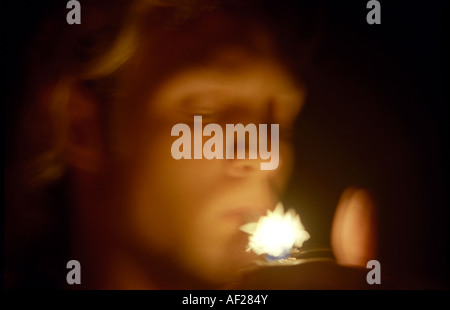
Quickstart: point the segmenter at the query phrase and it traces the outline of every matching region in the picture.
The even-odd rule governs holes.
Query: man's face
[[[246,250],[248,236],[239,230],[240,226],[259,217],[275,206],[285,186],[292,165],[292,155],[288,138],[290,129],[300,109],[304,95],[286,72],[274,60],[255,57],[236,50],[229,50],[218,55],[215,62],[208,66],[192,66],[171,75],[147,98],[139,111],[129,114],[134,116],[124,134],[129,150],[125,165],[124,186],[125,209],[121,221],[122,228],[127,236],[145,252],[169,256],[189,272],[215,282],[229,279],[241,268],[251,263],[255,257]],[[203,126],[209,123],[220,124],[225,137],[225,124],[268,124],[280,124],[279,147],[279,167],[274,170],[260,170],[261,159],[190,159],[175,160],[171,154],[171,145],[178,137],[171,136],[171,128],[178,123],[188,124],[194,134],[194,115],[203,117]],[[203,136],[203,143],[210,138]]]

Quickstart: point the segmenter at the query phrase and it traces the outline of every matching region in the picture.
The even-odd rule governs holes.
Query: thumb
[[[338,264],[344,265],[366,267],[367,262],[372,259],[376,259],[377,245],[376,210],[375,202],[367,190],[353,188],[349,188],[344,191],[341,197],[338,204],[333,221],[331,232],[331,245]]]

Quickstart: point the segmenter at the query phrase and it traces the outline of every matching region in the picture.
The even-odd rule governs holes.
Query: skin
[[[275,206],[286,184],[292,164],[292,151],[287,135],[303,103],[304,94],[287,73],[276,61],[266,58],[256,58],[231,51],[218,56],[215,62],[208,67],[193,67],[182,70],[170,76],[150,96],[146,97],[139,111],[124,114],[131,118],[123,121],[121,136],[127,138],[127,152],[118,158],[112,157],[100,149],[87,151],[93,153],[95,164],[83,165],[74,161],[80,205],[88,206],[87,197],[95,197],[96,205],[109,205],[108,215],[93,220],[88,207],[81,207],[79,222],[86,229],[86,217],[94,232],[101,220],[106,234],[98,239],[108,239],[108,244],[130,260],[134,254],[152,261],[152,256],[174,259],[189,274],[211,283],[225,283],[233,280],[239,271],[250,264],[256,258],[245,250],[248,236],[239,230],[240,226],[259,217]],[[280,124],[279,167],[274,170],[260,170],[260,159],[174,160],[169,152],[176,137],[170,136],[171,128],[178,123],[186,123],[193,129],[193,115],[203,115],[203,124],[216,123],[225,128],[225,124]],[[85,97],[74,102],[85,101],[84,108],[79,108],[79,103],[72,105],[74,114],[84,111],[94,128],[97,119],[95,109],[89,109],[90,100]],[[224,69],[223,58],[236,57],[233,70]],[[88,188],[98,188],[99,184],[107,188],[104,197]],[[92,146],[105,144],[92,142],[84,144]],[[115,170],[116,176],[110,174]],[[111,209],[118,211],[112,214]],[[101,251],[107,253],[109,249]]]
[[[120,115],[119,143],[122,151],[119,155],[106,151],[106,138],[100,128],[100,112],[94,98],[74,88],[68,109],[73,131],[67,143],[67,160],[71,167],[74,189],[74,251],[87,266],[86,286],[94,288],[191,288],[200,283],[200,287],[218,287],[236,280],[242,270],[251,265],[256,256],[245,251],[248,236],[239,230],[240,226],[257,218],[276,205],[288,181],[293,158],[289,137],[289,131],[302,106],[305,94],[278,62],[269,57],[257,57],[231,48],[220,53],[210,65],[188,67],[174,73],[167,78],[151,93],[142,92],[139,96],[143,99],[140,105],[131,105],[126,113]],[[280,164],[276,170],[260,170],[260,160],[239,159],[207,160],[174,160],[170,154],[171,146],[177,137],[170,136],[171,128],[178,123],[187,123],[193,132],[193,115],[203,115],[203,124],[216,123],[225,128],[225,124],[280,124]],[[364,264],[364,252],[370,249],[370,240],[363,236],[354,242],[343,237],[357,234],[359,225],[373,221],[364,208],[372,202],[361,194],[348,196],[338,205],[337,218],[333,228],[333,245],[340,263],[358,265]],[[226,66],[231,58],[235,66]]]
[[[183,257],[182,264],[209,280],[226,278],[236,270],[251,262],[253,256],[244,252],[248,237],[237,229],[242,225],[256,218],[275,206],[286,183],[292,159],[289,141],[280,138],[280,154],[282,165],[273,171],[260,171],[260,160],[241,159],[219,160],[174,160],[168,152],[175,138],[168,134],[172,126],[179,122],[188,123],[193,131],[192,115],[203,115],[204,123],[213,122],[223,126],[227,123],[281,123],[284,130],[291,125],[300,108],[302,96],[287,75],[276,64],[266,60],[258,60],[229,72],[222,72],[215,69],[191,69],[178,73],[165,83],[149,101],[150,114],[159,120],[157,129],[144,131],[152,142],[135,151],[136,155],[132,187],[132,195],[136,206],[130,214],[130,222],[136,236],[160,251],[172,252],[175,244],[179,255]],[[149,208],[149,205],[159,205],[161,208]]]

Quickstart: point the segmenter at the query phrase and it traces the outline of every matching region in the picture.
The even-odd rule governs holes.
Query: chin
[[[224,285],[237,280],[244,270],[246,270],[255,265],[254,263],[257,256],[254,254],[245,251],[245,244],[235,242],[233,243],[223,244],[220,246],[216,245],[216,250],[212,251],[202,251],[202,253],[197,252],[197,259],[193,259],[189,267],[200,278],[214,285]]]

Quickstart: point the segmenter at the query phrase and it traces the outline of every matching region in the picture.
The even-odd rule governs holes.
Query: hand
[[[366,189],[347,188],[343,193],[336,209],[331,231],[331,245],[337,262],[312,260],[298,265],[288,266],[273,266],[257,269],[244,277],[242,283],[238,284],[238,288],[243,289],[367,289],[376,288],[366,283],[367,266],[368,260],[377,259],[376,254],[377,247],[376,210],[374,200]]]
[[[368,191],[354,188],[348,188],[343,193],[337,207],[333,221],[331,233],[331,245],[338,264],[346,266],[356,266],[366,268],[366,265],[369,260],[376,259],[377,246],[376,209],[375,203]]]

